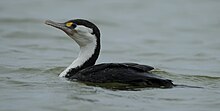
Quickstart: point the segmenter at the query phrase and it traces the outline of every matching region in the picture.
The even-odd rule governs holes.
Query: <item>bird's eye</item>
[[[76,28],[77,25],[75,23],[71,22],[67,22],[66,25],[66,27],[73,28],[73,29]]]

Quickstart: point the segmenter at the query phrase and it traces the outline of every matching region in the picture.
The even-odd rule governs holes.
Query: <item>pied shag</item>
[[[75,80],[80,82],[97,84],[112,83],[118,83],[127,84],[131,86],[138,87],[151,87],[166,88],[170,88],[174,86],[174,85],[171,80],[162,78],[162,77],[156,75],[149,72],[150,71],[154,69],[153,67],[147,65],[143,65],[134,63],[104,63],[96,65],[95,64],[96,61],[99,55],[100,51],[101,44],[100,43],[100,31],[96,25],[91,22],[87,20],[81,19],[73,19],[75,20],[70,20],[64,23],[59,23],[49,20],[45,20],[45,24],[52,26],[59,29],[63,31],[78,44],[80,48],[80,52],[76,60],[73,61],[71,65],[64,70],[59,76],[60,77],[64,77],[69,79],[70,80]]]

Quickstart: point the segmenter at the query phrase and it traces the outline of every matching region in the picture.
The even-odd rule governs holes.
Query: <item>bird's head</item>
[[[70,37],[75,40],[80,47],[86,46],[87,45],[93,43],[97,44],[97,41],[99,44],[100,40],[100,32],[97,26],[94,24],[86,20],[82,19],[73,19],[75,20],[70,20],[66,22],[62,23],[55,22],[50,20],[46,20],[45,23],[46,24],[54,27],[59,29],[63,31]]]

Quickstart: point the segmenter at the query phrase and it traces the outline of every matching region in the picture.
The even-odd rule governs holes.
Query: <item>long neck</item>
[[[59,76],[60,77],[68,77],[66,78],[70,77],[79,71],[90,66],[93,66],[95,63],[99,55],[100,51],[100,40],[97,40],[96,43],[94,43],[88,44],[84,46],[80,46],[80,52],[76,60],[73,61],[71,65],[64,70]]]

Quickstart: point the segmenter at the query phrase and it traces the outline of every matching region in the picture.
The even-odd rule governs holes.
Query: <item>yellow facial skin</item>
[[[73,23],[74,22],[70,22],[66,23],[66,25],[67,27],[71,27]]]

